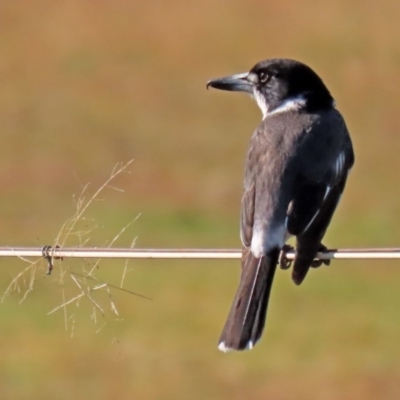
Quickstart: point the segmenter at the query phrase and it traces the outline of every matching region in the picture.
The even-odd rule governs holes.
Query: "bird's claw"
[[[294,249],[295,248],[287,244],[284,244],[281,249],[278,260],[278,263],[281,269],[286,270],[290,268],[292,263],[292,260],[288,260],[286,256],[286,253],[289,251],[293,251]]]
[[[319,259],[315,259],[311,264],[312,269],[313,268],[317,268],[321,266],[323,264],[327,266],[331,265],[330,264],[330,260],[329,259],[323,260]],[[320,246],[318,250],[318,252],[325,252],[328,250],[327,247],[322,244],[320,244]]]

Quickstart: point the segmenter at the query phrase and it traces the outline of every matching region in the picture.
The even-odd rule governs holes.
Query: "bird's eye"
[[[262,71],[259,74],[259,78],[261,83],[266,83],[268,81],[269,77],[269,76],[266,72]]]

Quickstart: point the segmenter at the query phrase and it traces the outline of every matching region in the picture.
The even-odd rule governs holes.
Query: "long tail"
[[[265,255],[260,258],[255,258],[249,249],[244,249],[242,259],[242,273],[240,283],[237,291],[230,311],[219,341],[219,350],[226,352],[232,350],[240,350],[251,349],[261,337],[265,323],[268,303],[272,284],[277,264],[280,248],[274,248]]]

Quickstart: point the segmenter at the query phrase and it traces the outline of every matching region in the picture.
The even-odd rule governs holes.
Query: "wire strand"
[[[46,248],[46,255],[55,258],[97,258],[120,259],[241,259],[241,250],[237,249],[142,249],[120,248],[82,248],[78,247],[74,248],[58,248],[46,246],[43,248],[17,247],[0,247],[0,257],[45,257],[44,250]],[[368,248],[364,249],[333,249],[318,253],[315,258],[322,260],[335,259],[400,259],[400,248]],[[285,255],[287,260],[293,260],[295,255],[294,251],[288,251]]]

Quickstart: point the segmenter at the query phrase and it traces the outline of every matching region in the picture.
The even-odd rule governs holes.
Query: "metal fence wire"
[[[241,259],[241,249],[149,249],[131,248],[73,247],[59,248],[61,247],[44,246],[43,248],[25,247],[0,247],[0,257],[50,257],[55,259],[62,258],[97,258],[120,259]],[[329,249],[325,251],[317,253],[316,259],[322,260],[339,259],[400,259],[400,248],[365,248],[363,249]],[[286,260],[293,260],[295,254],[293,250],[290,250],[285,253]]]

